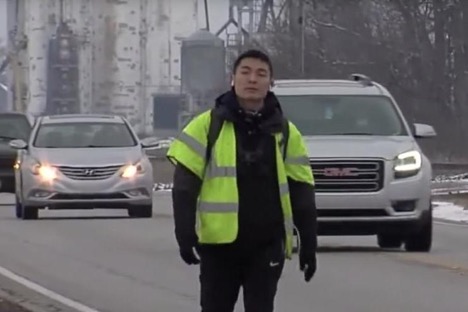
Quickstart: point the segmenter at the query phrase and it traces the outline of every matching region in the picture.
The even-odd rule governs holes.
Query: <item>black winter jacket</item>
[[[237,141],[237,176],[239,195],[239,232],[236,241],[232,244],[246,252],[250,250],[260,248],[284,237],[284,226],[280,201],[276,169],[275,146],[274,136],[270,133],[281,131],[283,115],[277,98],[270,92],[265,100],[264,108],[255,117],[244,112],[239,105],[233,90],[230,90],[216,99],[215,112],[222,118],[234,122]],[[175,170],[172,194],[176,237],[179,246],[195,246],[197,241],[195,229],[196,204],[202,181],[183,165],[178,164]],[[316,231],[317,231],[316,218],[315,193],[312,185],[288,179],[293,212],[293,221],[299,232],[303,251],[315,253],[317,244]]]

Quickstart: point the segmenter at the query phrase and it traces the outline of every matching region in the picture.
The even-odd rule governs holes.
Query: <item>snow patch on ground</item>
[[[173,184],[171,183],[155,183],[153,187],[153,191],[156,192],[162,192],[160,191],[166,192],[171,191],[173,187]]]
[[[433,201],[433,206],[434,204],[433,211],[433,216],[434,218],[446,220],[458,222],[468,222],[468,210],[462,206],[456,205],[450,202]]]

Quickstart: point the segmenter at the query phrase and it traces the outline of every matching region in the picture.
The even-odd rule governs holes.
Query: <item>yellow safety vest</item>
[[[167,157],[174,165],[180,163],[189,169],[203,181],[197,207],[197,235],[201,244],[221,244],[234,242],[238,232],[238,208],[239,197],[236,176],[236,143],[234,124],[228,121],[224,121],[217,140],[212,148],[212,156],[208,164],[205,163],[207,136],[211,118],[210,109],[195,117],[182,131],[179,135],[171,144],[167,153]],[[284,162],[280,144],[282,140],[282,133],[275,134],[276,142],[276,155],[277,171],[282,209],[284,218],[286,241],[285,247],[286,256],[289,260],[292,256],[293,234],[293,224],[292,211],[287,178],[314,185],[314,180],[306,148],[301,135],[297,128],[289,121],[289,137],[286,157]]]

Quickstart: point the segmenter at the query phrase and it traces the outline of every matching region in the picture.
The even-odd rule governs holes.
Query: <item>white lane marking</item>
[[[37,284],[25,278],[20,276],[9,270],[1,266],[0,267],[0,274],[34,291],[43,295],[64,305],[76,310],[78,312],[101,312],[97,310],[82,304],[78,302],[63,296],[55,292]]]

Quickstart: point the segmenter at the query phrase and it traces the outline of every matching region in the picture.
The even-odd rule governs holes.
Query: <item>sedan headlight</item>
[[[123,167],[121,172],[121,176],[124,178],[132,178],[141,173],[143,173],[143,168],[141,164],[134,164],[136,165],[131,164],[133,165],[128,165]]]
[[[420,169],[422,165],[422,157],[419,151],[414,150],[406,152],[400,154],[396,157],[394,167],[395,173],[397,177],[401,177],[410,176],[417,173]]]
[[[57,178],[57,169],[54,167],[48,165],[38,164],[37,164],[32,167],[32,170],[33,174],[38,175],[45,181],[51,182]]]

